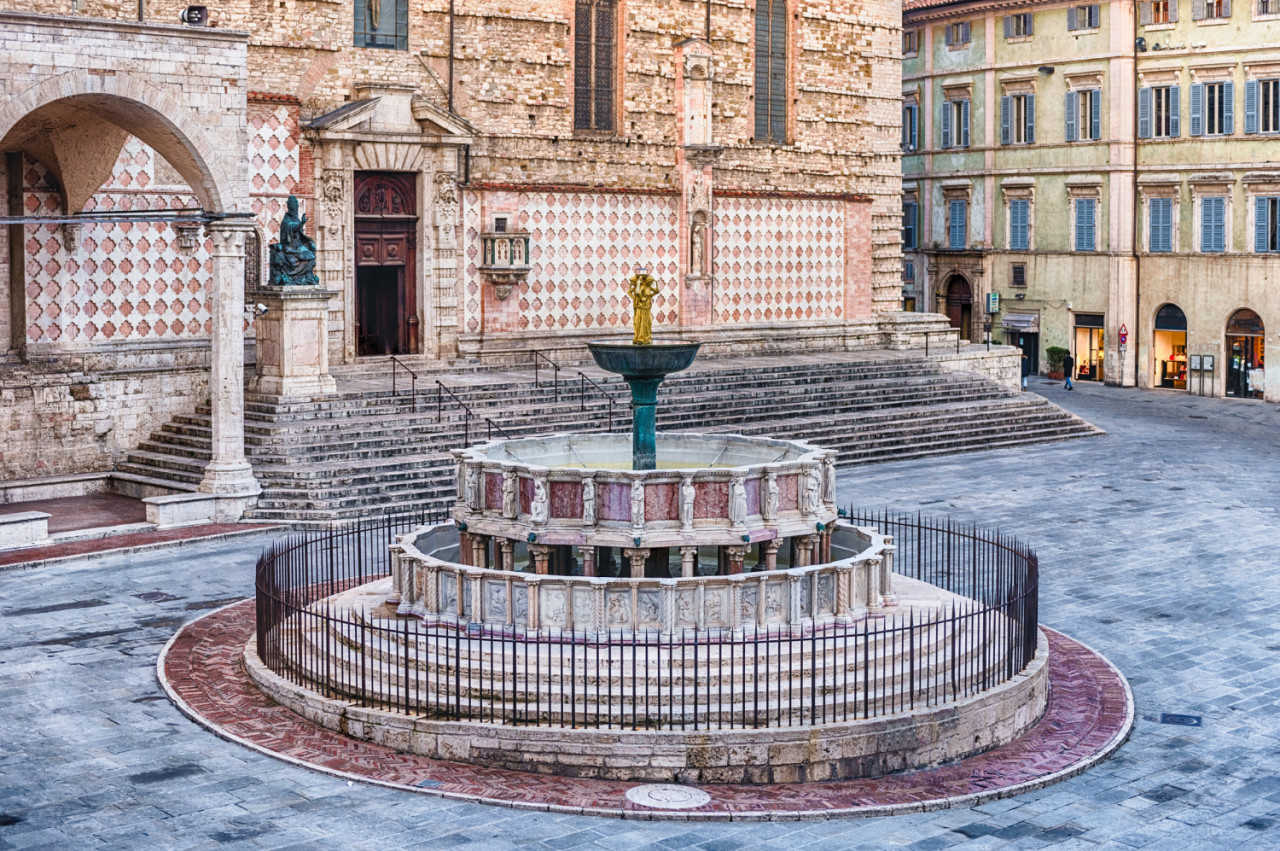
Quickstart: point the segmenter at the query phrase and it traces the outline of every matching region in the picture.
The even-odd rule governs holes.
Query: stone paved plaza
[[[1280,848],[1280,557],[1280,438],[1280,411],[1273,406],[1083,385],[1074,394],[1035,380],[1032,387],[1106,429],[1108,436],[1035,447],[849,470],[841,473],[841,503],[939,513],[1015,531],[1039,549],[1043,571],[1042,621],[1102,651],[1130,677],[1140,716],[1132,738],[1113,759],[1081,776],[1037,792],[972,808],[884,819],[756,824],[634,822],[525,812],[452,802],[360,785],[300,770],[218,739],[182,717],[162,696],[154,675],[155,656],[180,623],[249,592],[259,537],[0,574],[0,848],[436,848],[751,848],[1144,847],[1159,848]]]

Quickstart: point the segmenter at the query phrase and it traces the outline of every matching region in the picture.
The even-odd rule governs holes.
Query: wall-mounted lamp
[[[1040,74],[1053,74],[1055,69],[1051,66],[1041,66],[1037,69]]]
[[[1138,52],[1147,52],[1147,45],[1146,41],[1144,37],[1138,37],[1135,41],[1135,47]]]

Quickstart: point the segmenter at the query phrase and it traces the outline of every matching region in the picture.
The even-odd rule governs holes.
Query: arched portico
[[[246,36],[238,33],[194,30],[173,26],[0,12],[0,75],[9,83],[6,98],[0,106],[0,150],[21,162],[23,156],[44,166],[61,198],[58,211],[7,209],[11,258],[8,292],[12,312],[25,312],[26,296],[22,282],[24,227],[35,225],[183,220],[203,224],[209,238],[207,292],[213,451],[199,490],[220,496],[251,497],[260,491],[244,453],[243,422],[244,317],[244,244],[251,229],[246,173]],[[160,155],[186,182],[200,209],[123,214],[97,210],[85,215],[86,204],[109,177],[128,138],[135,137]],[[112,274],[77,263],[64,265],[55,273],[74,285],[77,277]],[[25,352],[26,322],[24,316],[12,324],[19,354]],[[120,55],[123,42],[129,44],[128,57]],[[239,511],[218,509],[222,517]]]

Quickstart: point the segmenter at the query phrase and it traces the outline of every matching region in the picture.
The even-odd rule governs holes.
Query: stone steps
[[[465,436],[463,412],[447,394],[438,422],[434,400],[419,399],[416,413],[409,395],[376,388],[317,400],[273,400],[250,396],[246,403],[246,451],[265,490],[253,517],[315,524],[367,514],[448,507],[454,500],[452,449],[487,439],[486,415],[512,436],[605,429],[609,407],[594,389],[580,402],[576,379],[564,374],[558,403],[549,387],[533,388],[531,372],[489,372],[478,368],[435,373],[456,378],[449,388],[476,411]],[[791,363],[775,359],[707,361],[667,379],[661,390],[658,425],[660,431],[732,432],[804,439],[841,451],[840,464],[870,463],[1032,443],[1099,433],[1094,427],[1042,399],[1010,392],[979,376],[949,373],[931,361],[898,354],[853,353]],[[195,487],[212,452],[208,405],[164,425],[117,466],[120,471]],[[615,397],[613,431],[626,432],[631,428],[626,389],[621,379],[598,377]]]

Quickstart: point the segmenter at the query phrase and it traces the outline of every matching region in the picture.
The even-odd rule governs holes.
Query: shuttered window
[[[1180,86],[1141,87],[1138,93],[1139,97],[1138,138],[1163,138],[1178,137],[1180,133]]]
[[[914,250],[917,246],[918,218],[918,204],[914,202],[904,202],[903,209],[902,241],[904,250]]]
[[[918,149],[918,117],[919,107],[915,104],[908,104],[903,107],[902,148],[906,151],[914,151]]]
[[[355,47],[407,50],[408,18],[408,0],[360,0],[354,4],[354,34],[353,43]]]
[[[1149,213],[1149,251],[1153,253],[1167,253],[1173,251],[1173,198],[1151,198],[1148,205]]]
[[[1034,126],[1035,122],[1035,94],[1020,94],[1018,95],[1006,95],[1001,98],[1001,144],[1032,144],[1035,140]]]
[[[1155,24],[1176,23],[1178,19],[1178,0],[1147,0],[1139,3],[1139,23],[1144,26]]]
[[[1245,127],[1243,131],[1247,134],[1280,132],[1280,80],[1276,79],[1252,80],[1245,80]]]
[[[1099,27],[1100,7],[1098,3],[1068,8],[1068,30],[1094,29]]]
[[[1231,18],[1231,0],[1192,0],[1192,20],[1221,19]]]
[[[941,148],[968,147],[970,143],[970,103],[969,99],[945,101],[942,108],[941,123]]]
[[[967,243],[967,201],[962,199],[954,199],[949,202],[948,247],[952,250],[963,250]]]
[[[787,55],[786,0],[756,0],[755,25],[755,138],[760,141],[786,142],[786,59]]]
[[[1256,197],[1255,202],[1255,251],[1260,253],[1269,252],[1280,252],[1280,197]]]
[[[1090,140],[1097,140],[1101,138],[1101,92],[1097,88],[1066,92],[1065,111],[1065,141]]]
[[[1201,251],[1209,253],[1225,252],[1225,223],[1226,197],[1203,197],[1201,201]]]
[[[1009,204],[1009,250],[1024,251],[1029,249],[1029,225],[1030,203],[1029,199],[1012,199]]]
[[[1033,35],[1033,19],[1031,13],[1019,13],[1005,16],[1003,20],[1005,38],[1017,38]]]
[[[1208,135],[1231,135],[1234,130],[1234,86],[1232,82],[1219,82],[1215,83],[1195,83],[1190,88],[1190,136]]]
[[[1096,251],[1096,199],[1087,199],[1077,198],[1074,202],[1075,238],[1075,251]]]
[[[577,0],[575,9],[574,98],[574,127],[578,130],[597,130],[610,131],[615,129],[616,43],[616,0]]]
[[[969,45],[971,38],[971,27],[970,22],[965,21],[950,24],[946,26],[944,33],[945,44],[949,47],[963,47]]]

